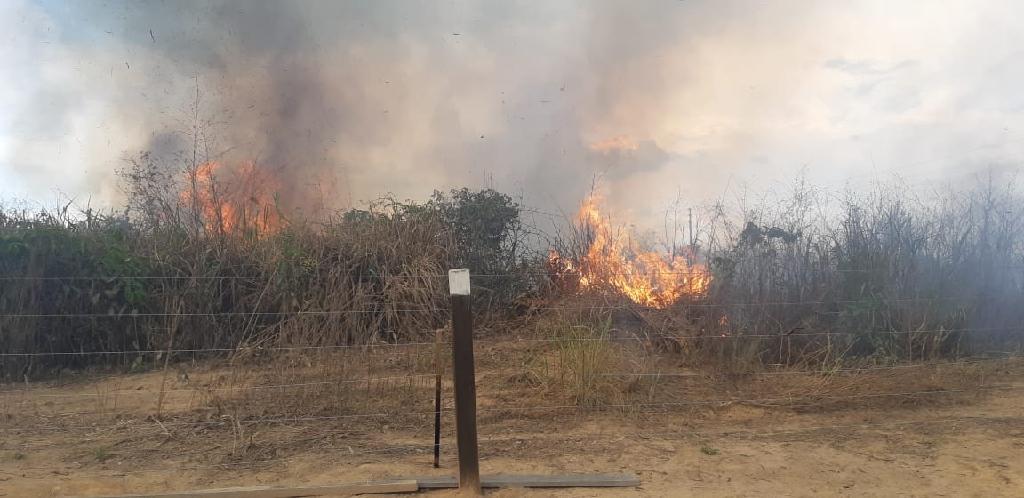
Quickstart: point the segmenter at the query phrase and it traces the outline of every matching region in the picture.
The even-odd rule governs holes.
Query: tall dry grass
[[[1024,343],[1024,310],[1016,304],[1024,301],[1024,195],[1012,180],[993,176],[979,178],[977,183],[920,191],[898,182],[874,185],[871,189],[835,195],[798,180],[786,194],[766,196],[759,203],[741,199],[734,206],[721,202],[695,213],[695,230],[689,233],[688,219],[669,221],[663,237],[613,230],[613,236],[658,241],[643,248],[660,250],[668,257],[684,248],[710,267],[713,278],[707,294],[687,297],[666,310],[635,310],[643,319],[633,327],[672,343],[670,349],[689,355],[692,361],[739,373],[772,364],[823,366],[849,359],[876,362],[917,361],[974,354],[1020,352]],[[583,223],[574,223],[550,239],[559,253],[579,267],[594,230]],[[614,293],[595,291],[596,303],[635,306]],[[576,293],[571,281],[558,278],[553,293]]]
[[[0,365],[0,374],[10,380],[20,380],[54,368],[80,368],[93,363],[135,370],[172,361],[160,351],[218,349],[222,351],[175,354],[174,361],[212,355],[257,355],[265,348],[285,346],[324,346],[406,341],[423,337],[446,322],[448,268],[468,264],[476,273],[505,272],[521,259],[510,241],[518,212],[512,199],[492,191],[456,191],[420,204],[383,199],[362,210],[352,210],[314,222],[296,220],[271,233],[254,228],[226,231],[221,224],[195,226],[192,216],[170,216],[164,211],[140,215],[76,216],[65,210],[56,214],[6,211],[0,214],[0,337],[0,351],[23,353],[88,353],[80,355],[5,357]],[[484,312],[500,309],[514,294],[501,287],[479,293],[477,309]],[[458,225],[488,215],[484,207],[498,210],[482,238],[474,239]],[[513,281],[503,276],[498,283]]]
[[[110,355],[4,357],[0,370],[6,379],[19,380],[55,368],[79,368],[96,363],[131,370],[214,353],[179,354],[173,359],[159,351],[190,349],[222,349],[243,357],[260,356],[270,346],[364,344],[416,339],[445,324],[447,302],[445,273],[450,267],[471,267],[479,312],[508,315],[531,311],[531,304],[629,304],[625,298],[600,291],[578,299],[579,288],[537,274],[545,265],[546,244],[528,244],[515,201],[497,192],[460,190],[419,203],[383,199],[365,208],[309,221],[294,218],[272,233],[253,227],[230,231],[211,226],[170,190],[144,181],[136,181],[129,214],[99,216],[92,212],[0,212],[0,277],[0,310],[0,351],[36,353],[118,352]],[[772,364],[828,366],[850,358],[879,363],[1021,350],[1024,320],[1024,232],[1021,191],[1011,182],[988,179],[971,186],[939,190],[916,196],[898,183],[836,197],[799,182],[787,196],[728,210],[721,203],[698,213],[695,234],[673,228],[660,249],[674,255],[682,244],[710,267],[714,279],[707,294],[682,300],[665,311],[632,306],[631,318],[613,317],[612,328],[655,339],[658,346],[728,372],[744,373]],[[593,235],[586,226],[571,225],[546,239],[563,257],[582,258]],[[577,324],[596,331],[602,324],[586,320]]]
[[[1019,351],[1024,338],[1024,311],[1016,303],[1024,302],[1024,224],[1021,220],[1024,198],[1013,183],[987,178],[972,186],[937,190],[916,196],[911,188],[897,183],[878,186],[870,192],[850,192],[837,199],[829,199],[824,192],[799,183],[785,201],[747,210],[744,224],[734,224],[720,208],[705,232],[706,249],[715,277],[707,300],[720,306],[706,316],[703,326],[714,333],[735,336],[768,335],[758,353],[765,362],[792,364],[812,358],[826,363],[838,355],[909,361],[1000,351]]]

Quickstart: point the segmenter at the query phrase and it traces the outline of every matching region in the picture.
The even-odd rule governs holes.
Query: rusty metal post
[[[481,495],[481,482],[479,470],[478,448],[476,418],[476,403],[472,321],[470,286],[470,275],[468,269],[454,269],[449,271],[449,280],[452,322],[454,393],[457,445],[459,465],[459,488],[464,492],[476,495]]]

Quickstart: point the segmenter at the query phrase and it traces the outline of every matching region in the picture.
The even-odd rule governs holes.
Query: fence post
[[[434,454],[433,467],[439,469],[440,443],[441,405],[442,383],[443,368],[441,352],[442,348],[441,344],[443,339],[443,329],[437,329],[435,333],[434,358],[435,368],[435,398],[434,441]]]
[[[469,269],[451,269],[449,273],[452,325],[454,392],[456,423],[456,432],[459,467],[459,489],[477,495],[481,495],[481,483],[479,469],[476,416],[476,404],[470,280]]]

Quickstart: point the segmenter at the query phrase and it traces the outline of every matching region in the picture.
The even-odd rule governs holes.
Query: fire
[[[642,251],[628,238],[617,237],[609,220],[600,214],[599,201],[593,194],[583,202],[576,218],[578,228],[587,244],[583,254],[567,258],[552,249],[549,254],[549,261],[555,274],[562,279],[570,277],[577,282],[580,289],[611,289],[627,297],[637,304],[655,308],[667,308],[684,296],[697,297],[705,295],[712,277],[704,265],[692,262],[692,256],[676,255],[652,251]]]
[[[211,160],[187,173],[186,186],[180,195],[183,205],[195,213],[204,229],[212,233],[232,233],[250,231],[261,233],[272,233],[281,228],[283,221],[279,213],[274,192],[278,185],[275,178],[266,171],[261,169],[253,162],[247,162],[234,166]]]
[[[614,137],[599,141],[590,144],[590,149],[601,153],[606,154],[617,151],[634,151],[640,148],[637,141],[630,137],[624,135],[620,135]]]

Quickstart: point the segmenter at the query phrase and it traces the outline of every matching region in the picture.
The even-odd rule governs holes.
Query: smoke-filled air
[[[593,487],[594,496],[677,496],[904,495],[1017,496],[1023,483],[1024,347],[1024,7],[1015,1],[633,1],[5,0],[0,9],[0,496],[269,496],[417,492],[439,488],[542,487],[556,496],[572,487]],[[286,487],[329,482],[360,483],[314,488]]]

